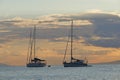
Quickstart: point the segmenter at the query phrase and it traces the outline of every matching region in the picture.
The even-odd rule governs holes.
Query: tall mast
[[[27,63],[30,62],[31,54],[31,39],[32,31],[30,29],[30,38],[28,46],[27,59]]]
[[[36,41],[36,26],[34,26],[34,32],[33,36],[34,40],[34,56],[33,56],[35,59],[35,53],[36,53],[35,49]]]
[[[71,22],[71,63],[73,58],[73,56],[72,58],[73,50],[73,19]]]
[[[33,40],[32,35],[33,37],[32,32],[32,31],[31,29],[30,36],[30,53],[29,57],[29,61],[30,63],[32,58],[32,54],[33,50],[32,52],[33,48]]]

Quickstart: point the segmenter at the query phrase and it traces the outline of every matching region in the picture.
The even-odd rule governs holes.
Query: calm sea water
[[[93,67],[80,67],[74,68],[76,67],[72,68],[73,67],[69,68],[65,68],[61,66],[46,67],[40,68],[35,68],[19,67],[0,67],[0,80],[120,80],[120,65],[115,65],[109,64],[111,65],[93,65]]]

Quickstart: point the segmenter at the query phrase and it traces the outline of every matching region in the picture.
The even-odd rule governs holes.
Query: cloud
[[[53,27],[53,28],[57,26],[55,25],[59,26],[62,25],[63,26],[67,26],[65,25],[69,26],[70,24],[69,20],[70,22],[71,20],[72,19],[70,15],[65,15],[63,14],[59,15],[61,14],[56,15],[58,14],[54,15],[43,16],[36,19],[26,19],[19,17],[17,17],[10,19],[1,20],[0,23],[2,24],[6,24],[10,25],[8,24],[21,27],[29,27],[35,25],[39,25],[41,28],[42,25],[46,26],[47,25],[48,27],[47,28],[51,27],[49,26],[48,25],[52,25]],[[91,25],[92,23],[87,20],[74,20],[75,24],[73,24],[77,26],[78,25]]]
[[[2,20],[0,22],[6,24],[10,24],[14,26],[23,27],[29,27],[27,26],[32,27],[30,26],[34,25],[38,24],[38,21],[36,20],[30,19],[26,19],[19,17],[14,17],[16,18]]]
[[[85,42],[91,44],[91,45],[107,47],[119,47],[120,40],[119,35],[120,35],[119,32],[120,20],[119,13],[107,12],[102,11],[98,10],[94,10],[85,13],[77,14],[56,14],[44,16],[34,19],[27,19],[19,17],[17,17],[10,19],[1,20],[0,23],[1,23],[0,25],[4,27],[5,28],[0,30],[3,32],[0,32],[5,34],[0,35],[1,36],[14,36],[14,38],[25,38],[25,37],[29,38],[28,33],[31,27],[36,24],[38,28],[37,33],[37,38],[40,39],[47,39],[51,41],[61,41],[55,39],[63,38],[67,37],[69,33],[68,34],[71,24],[70,20],[73,19],[74,21],[74,36],[76,36],[76,38],[80,36],[84,37]],[[11,31],[9,32],[4,32],[6,31]],[[15,36],[13,35],[18,34]]]
[[[97,9],[96,9],[92,9],[92,10],[85,11],[88,13],[106,13],[101,10]]]
[[[98,18],[102,17],[106,17],[109,16],[110,18],[111,19],[107,18],[110,20],[114,20],[110,17],[115,16],[113,17],[117,16],[116,17],[120,15],[118,12],[106,12],[99,10],[94,9],[96,10],[91,10],[83,13],[75,14],[55,14],[43,16],[41,16],[35,19],[27,19],[20,17],[15,17],[11,19],[9,19],[1,20],[0,22],[6,24],[4,23],[8,24],[21,27],[30,27],[34,25],[38,25],[39,27],[46,26],[42,28],[50,28],[48,27],[52,28],[56,27],[54,28],[61,26],[59,25],[66,26],[70,26],[70,22],[68,22],[72,19],[73,19],[75,24],[74,25],[74,26],[87,25],[91,25],[94,23],[90,22],[94,20],[91,20],[95,18],[93,17],[100,17]],[[50,25],[52,26],[49,26]]]
[[[1,30],[0,28],[0,33],[3,33],[10,32],[10,30]]]
[[[100,40],[113,40],[117,38],[113,37],[103,37],[97,36],[93,36],[92,35],[91,40],[95,41]]]
[[[73,19],[74,21],[74,49],[75,53],[74,57],[79,58],[87,56],[88,60],[92,63],[102,62],[106,61],[111,61],[119,59],[120,55],[117,53],[119,53],[120,41],[120,37],[119,39],[120,34],[119,29],[120,31],[120,20],[119,13],[105,12],[95,10],[97,11],[90,12],[77,14],[57,14],[45,16],[34,19],[27,19],[19,17],[11,18],[13,19],[8,19],[0,20],[0,48],[1,52],[0,53],[1,57],[0,58],[3,62],[16,65],[24,65],[26,62],[26,56],[29,39],[29,35],[31,28],[32,30],[35,23],[37,26],[36,36],[37,44],[37,53],[40,53],[40,57],[49,61],[48,63],[53,64],[61,64],[66,45],[67,39],[68,41],[68,36],[70,36],[70,28],[71,24],[70,20]],[[20,62],[20,64],[13,63],[15,60]],[[7,59],[4,61],[4,57],[6,57],[7,55],[8,61]],[[68,55],[69,57],[69,53],[68,51]],[[55,63],[54,59],[56,59]]]
[[[86,13],[95,13],[95,14],[99,13],[104,14],[108,14],[115,15],[120,17],[120,12],[118,11],[114,11],[108,12],[97,9],[94,9],[86,11]]]

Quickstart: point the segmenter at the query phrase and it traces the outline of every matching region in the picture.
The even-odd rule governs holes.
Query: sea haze
[[[75,67],[65,68],[62,66],[55,66],[49,67],[35,68],[19,67],[0,67],[0,80],[120,80],[120,65],[118,64],[109,64],[105,65],[107,64],[102,65],[98,64],[100,65],[92,65],[92,67]]]

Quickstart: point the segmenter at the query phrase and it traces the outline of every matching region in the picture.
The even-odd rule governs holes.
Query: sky
[[[13,1],[7,0],[0,0],[0,17],[4,17],[17,16],[22,16],[27,17],[25,16],[31,17],[31,16],[33,17],[43,15],[53,14],[60,13],[58,14],[63,13],[76,13],[80,12],[87,11],[94,9],[100,10],[111,11],[119,11],[120,9],[119,10],[120,5],[119,7],[120,1],[118,0],[89,0],[91,1],[87,0],[68,0],[70,1],[66,0],[11,0]]]
[[[91,63],[101,63],[115,61],[119,61],[120,59],[120,37],[119,39],[120,34],[119,29],[120,31],[120,10],[119,6],[120,2],[119,0],[0,0],[0,63],[11,65],[20,66],[25,66],[27,57],[29,37],[30,30],[34,28],[33,27],[35,24],[37,27],[37,43],[36,47],[37,57],[39,57],[46,60],[48,64],[57,65],[62,65],[63,58],[65,51],[66,44],[69,33],[71,23],[69,20],[73,19],[74,21],[74,57],[82,59],[84,59],[86,56],[90,64]],[[67,61],[69,61],[69,55],[70,51],[68,51],[67,56]]]

